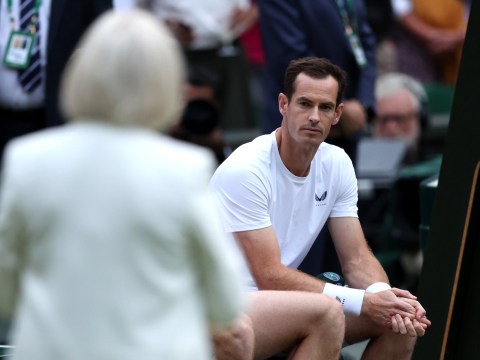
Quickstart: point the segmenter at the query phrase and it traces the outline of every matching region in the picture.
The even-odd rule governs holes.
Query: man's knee
[[[411,336],[394,333],[391,329],[385,328],[379,336],[372,337],[367,348],[371,348],[369,352],[369,357],[364,354],[364,358],[369,359],[373,359],[378,358],[378,354],[390,354],[389,356],[393,358],[404,359],[410,359],[413,353],[417,341],[417,337],[411,337]]]
[[[337,300],[324,297],[319,305],[312,314],[310,323],[309,324],[309,333],[312,335],[321,337],[328,341],[332,346],[336,343],[340,347],[343,342],[345,333],[345,317],[342,306]]]
[[[254,343],[254,333],[253,326],[251,318],[247,315],[243,315],[236,321],[235,325],[238,336],[240,338],[243,345],[244,351],[253,353]]]
[[[304,338],[305,344],[314,344],[308,351],[317,356],[321,354],[325,358],[337,358],[344,341],[345,331],[345,317],[342,306],[337,300],[325,297],[319,300],[319,306],[315,307],[311,317],[311,320],[307,329],[307,336]],[[302,348],[303,342],[298,348],[305,352],[305,347]]]
[[[339,333],[343,339],[345,331],[345,316],[342,305],[336,300],[328,298],[327,310],[322,316],[321,322],[331,331]]]
[[[246,315],[241,315],[232,326],[226,329],[212,332],[213,346],[214,344],[215,359],[220,360],[250,360],[253,358],[254,344],[254,333],[251,319]]]
[[[412,354],[413,352],[418,338],[417,337],[413,337],[406,335],[393,334],[393,336],[391,331],[389,331],[389,334],[393,337],[392,341],[397,343],[398,344],[398,348],[402,350],[406,353],[408,354]]]

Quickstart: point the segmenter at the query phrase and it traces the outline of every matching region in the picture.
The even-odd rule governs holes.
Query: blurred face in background
[[[411,146],[415,146],[419,138],[420,132],[420,121],[418,108],[416,100],[410,92],[406,90],[400,90],[394,94],[377,99],[376,108],[377,106],[377,115],[373,123],[373,135],[378,138],[401,140],[405,141]]]

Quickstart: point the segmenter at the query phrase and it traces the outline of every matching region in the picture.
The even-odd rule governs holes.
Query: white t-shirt
[[[343,149],[327,143],[321,144],[312,162],[309,174],[305,177],[295,176],[287,169],[281,160],[274,132],[267,135],[260,136],[251,142],[241,146],[230,155],[219,167],[212,178],[210,184],[218,200],[225,230],[229,232],[234,232],[259,229],[273,225],[281,251],[281,263],[292,268],[297,268],[303,260],[329,217],[357,217],[357,182],[352,162]],[[256,285],[248,269],[244,269],[250,289],[256,289]]]

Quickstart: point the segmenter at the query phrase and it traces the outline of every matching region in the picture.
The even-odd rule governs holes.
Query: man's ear
[[[335,112],[335,117],[332,123],[332,125],[337,125],[339,121],[343,111],[344,107],[344,103],[341,103],[336,107]]]
[[[283,117],[285,115],[288,104],[288,100],[286,95],[282,93],[280,93],[278,97],[278,102],[279,110]]]

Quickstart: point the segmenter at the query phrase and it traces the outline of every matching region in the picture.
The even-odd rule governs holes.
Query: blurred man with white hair
[[[411,76],[400,73],[388,73],[379,77],[376,82],[375,94],[376,98],[376,116],[373,121],[372,128],[372,135],[377,138],[400,140],[406,141],[408,147],[407,154],[405,159],[407,163],[415,162],[418,158],[418,149],[421,132],[423,117],[425,117],[427,96],[422,84]]]

